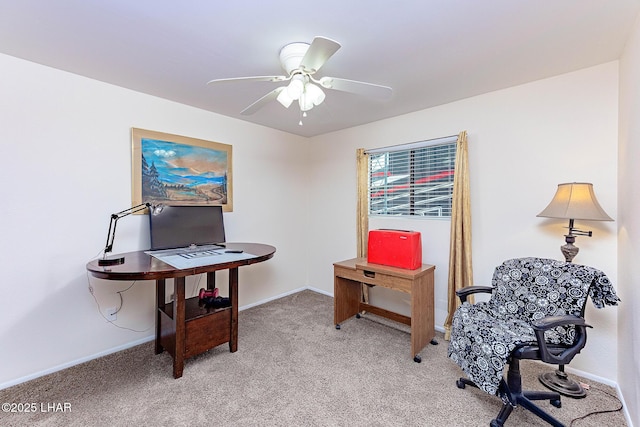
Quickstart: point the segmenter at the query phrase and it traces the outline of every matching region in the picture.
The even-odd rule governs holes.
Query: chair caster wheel
[[[336,324],[335,327],[335,329],[340,330],[341,328],[342,327],[338,324]]]
[[[499,422],[495,419],[493,419],[490,423],[490,427],[503,427],[504,424]]]
[[[432,345],[438,345],[439,343],[435,338],[431,340],[430,343]]]
[[[457,387],[461,389],[465,389],[466,385],[464,382],[459,379],[456,382]]]
[[[358,319],[362,318],[361,317],[360,313],[358,313],[354,316]]]
[[[413,362],[420,363],[421,363],[422,360],[421,357],[422,356],[416,355],[413,360],[415,361]]]
[[[557,408],[561,408],[562,404],[560,399],[552,399],[554,400],[550,400],[551,405],[552,405]]]

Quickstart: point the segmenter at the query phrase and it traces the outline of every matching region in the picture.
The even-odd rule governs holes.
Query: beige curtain
[[[453,315],[460,303],[455,291],[465,286],[471,285],[473,276],[472,265],[471,228],[470,187],[469,183],[468,160],[467,133],[464,131],[459,134],[457,142],[454,183],[452,207],[450,239],[449,269],[448,284],[448,315],[444,323],[445,333],[445,340],[449,340]]]
[[[357,240],[357,257],[367,257],[368,222],[368,167],[369,157],[363,148],[357,149]],[[369,287],[363,284],[363,301],[369,303]]]

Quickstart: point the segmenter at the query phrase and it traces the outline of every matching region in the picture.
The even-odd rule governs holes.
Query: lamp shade
[[[536,216],[541,217],[602,221],[614,221],[606,213],[599,204],[594,193],[592,183],[574,183],[559,184],[555,195],[550,203],[542,212]]]

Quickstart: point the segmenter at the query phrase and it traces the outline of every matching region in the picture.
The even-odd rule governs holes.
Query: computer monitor
[[[149,215],[151,250],[169,249],[187,247],[193,245],[211,245],[225,242],[225,235],[222,206],[162,206],[162,208],[149,208]]]

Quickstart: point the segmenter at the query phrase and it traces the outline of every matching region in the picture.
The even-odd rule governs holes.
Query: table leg
[[[361,299],[362,301],[362,289],[363,285],[360,283],[334,275],[334,323],[339,330],[339,324],[345,320],[357,314],[359,310]]]
[[[185,277],[174,278],[174,308],[173,319],[175,334],[175,345],[173,370],[174,378],[178,378],[182,376],[184,367],[185,345],[186,341],[185,337],[186,333],[185,316]]]
[[[415,361],[419,362],[420,358],[418,354],[434,336],[433,305],[433,275],[426,275],[418,279],[413,281],[411,293],[411,353]]]
[[[161,311],[165,304],[165,279],[156,279],[156,325],[155,354],[161,354],[164,350],[161,344]]]
[[[230,352],[236,352],[238,343],[238,271],[238,267],[229,269],[229,296],[231,305],[230,340],[229,342]]]
[[[206,277],[207,279],[207,289],[212,290],[214,290],[216,286],[216,275],[215,271],[213,272],[208,272]]]

